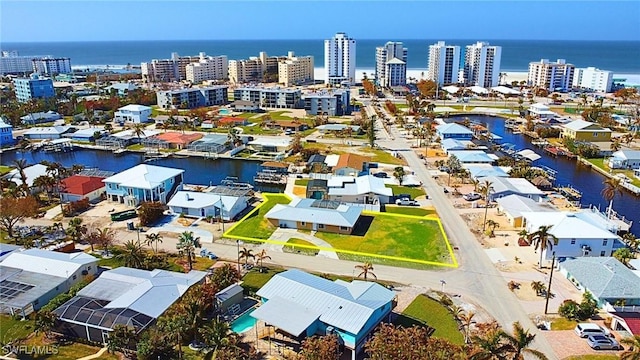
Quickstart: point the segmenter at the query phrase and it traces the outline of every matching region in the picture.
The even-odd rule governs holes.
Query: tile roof
[[[371,158],[359,155],[347,153],[340,155],[337,163],[335,167],[338,168],[343,168],[345,167],[357,169],[362,169],[365,163],[370,162]]]
[[[164,133],[161,133],[155,136],[157,139],[165,141],[172,144],[188,144],[197,140],[203,137],[203,134],[194,133],[188,134],[183,134],[176,132],[168,132]]]
[[[316,200],[312,199],[302,199],[296,198],[289,205],[276,204],[264,217],[269,218],[287,221],[291,221],[304,222],[336,226],[353,227],[359,219],[364,208],[340,204],[336,209],[315,207],[313,206]]]
[[[78,175],[74,175],[70,177],[62,180],[64,188],[63,193],[78,195],[85,195],[101,188],[106,187],[102,180],[105,178],[101,177],[87,176]]]

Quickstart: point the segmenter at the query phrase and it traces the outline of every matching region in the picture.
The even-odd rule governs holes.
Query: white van
[[[611,335],[608,329],[606,329],[596,324],[592,323],[578,323],[574,330],[577,335],[582,338],[586,338],[591,335],[600,335],[609,336]]]

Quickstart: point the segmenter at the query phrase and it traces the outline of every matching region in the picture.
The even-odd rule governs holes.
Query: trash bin
[[[127,225],[128,230],[135,230],[134,223],[132,222],[128,222]]]

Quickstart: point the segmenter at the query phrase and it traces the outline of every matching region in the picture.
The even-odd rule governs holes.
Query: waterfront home
[[[598,220],[591,216],[588,211],[578,212],[557,212],[522,212],[524,229],[531,233],[536,232],[542,226],[551,226],[549,233],[557,237],[558,241],[551,249],[546,248],[543,255],[544,259],[550,260],[554,252],[558,258],[569,257],[593,256],[598,257],[610,256],[615,249],[614,244],[619,241],[619,237],[608,229],[604,222]]]
[[[640,168],[640,151],[636,150],[621,150],[613,153],[611,157],[607,161],[607,166],[612,169],[633,169]]]
[[[307,182],[306,191],[306,198],[310,199],[323,200],[328,200],[328,180],[319,178],[312,178]]]
[[[73,132],[75,128],[68,126],[52,126],[48,127],[33,127],[25,131],[23,134],[24,137],[31,140],[48,140],[59,139],[65,134]]]
[[[551,190],[553,188],[553,184],[545,177],[541,175],[539,175],[531,180],[531,183],[538,188],[545,191]]]
[[[222,153],[229,149],[230,145],[228,135],[224,134],[208,134],[203,137],[193,142],[187,146],[187,149],[191,151],[203,152],[216,153]]]
[[[35,164],[22,169],[25,176],[25,183],[31,190],[33,187],[33,182],[37,177],[42,176],[48,175],[47,170],[47,166],[40,164]],[[20,186],[24,184],[20,173],[17,169],[13,169],[4,176],[6,178]],[[35,189],[32,190],[35,191]]]
[[[581,257],[583,258],[567,259],[559,263],[560,272],[582,292],[589,292],[600,307],[610,311],[614,311],[614,306],[618,306],[622,303],[627,306],[636,306],[640,305],[640,277],[631,270],[616,259],[612,257]]]
[[[350,153],[349,153],[339,155],[337,163],[333,168],[333,174],[340,176],[353,176],[366,175],[369,169],[369,165],[371,162],[371,158],[368,157]]]
[[[450,138],[460,140],[471,140],[473,136],[472,131],[466,127],[462,125],[454,123],[448,123],[436,126],[436,133],[443,141]]]
[[[582,120],[576,120],[562,126],[561,138],[569,138],[577,141],[600,142],[610,141],[612,132],[609,128],[604,128],[595,123],[589,122]]]
[[[130,93],[138,88],[138,87],[135,83],[129,82],[125,82],[121,83],[114,83],[111,85],[105,88],[105,89],[107,93],[111,93],[113,91],[115,92],[117,96],[122,97],[126,96],[129,92]]]
[[[481,150],[453,150],[448,153],[449,156],[456,156],[461,164],[493,164],[497,160],[497,156],[492,154],[488,154]]]
[[[21,117],[22,124],[27,125],[34,125],[38,124],[54,122],[63,118],[60,114],[54,111],[49,111],[45,112],[41,112],[31,113]]]
[[[69,138],[74,141],[85,142],[92,142],[97,139],[108,133],[104,128],[100,128],[90,127],[92,128],[82,129],[78,130],[72,133],[67,133],[62,136],[65,138]]]
[[[291,203],[286,205],[277,204],[264,216],[272,225],[277,227],[345,234],[351,234],[363,210],[361,207],[347,205],[334,201],[295,198]]]
[[[289,170],[289,163],[284,162],[272,161],[266,161],[260,165],[261,171],[269,172],[279,174],[288,174]]]
[[[46,305],[51,299],[60,294],[68,291],[70,287],[97,274],[98,270],[98,259],[84,252],[66,253],[37,249],[30,249],[22,251],[12,251],[0,264],[0,285],[2,292],[0,299],[0,312],[24,317]]]
[[[130,129],[111,134],[96,140],[96,145],[103,146],[107,148],[120,148],[135,144],[148,137],[154,136],[160,133],[159,131],[153,130],[144,129],[143,134],[136,135],[132,129]]]
[[[158,201],[165,204],[174,192],[182,189],[184,170],[166,167],[155,166],[145,164],[141,164],[134,167],[130,168],[103,180],[106,185],[106,192],[108,200],[127,204],[129,206],[136,206],[143,201]]]
[[[491,182],[493,190],[489,193],[489,198],[492,202],[499,198],[514,194],[531,199],[535,201],[541,201],[544,194],[541,190],[536,187],[527,180],[523,178],[518,178],[500,177],[490,176],[488,177],[478,178],[481,184],[486,181]]]
[[[187,273],[176,272],[158,269],[150,271],[125,267],[119,267],[115,269],[102,272],[98,278],[82,289],[72,298],[54,310],[59,322],[56,330],[72,338],[77,338],[92,342],[105,343],[116,325],[123,325],[131,328],[138,334],[151,325],[172,305],[177,301],[193,286],[204,282],[206,272],[193,270]]]
[[[532,104],[528,109],[528,113],[533,117],[539,119],[550,119],[558,117],[558,114],[550,110],[549,106],[539,103],[535,103],[537,104]]]
[[[248,124],[249,123],[247,119],[246,118],[238,117],[224,117],[218,120],[218,126],[222,128],[228,128],[238,126],[244,126]]]
[[[256,294],[262,299],[262,305],[251,313],[252,317],[276,327],[294,339],[301,341],[310,336],[333,334],[337,335],[346,348],[351,351],[351,359],[356,359],[356,355],[361,352],[367,339],[380,322],[387,320],[394,305],[395,292],[373,282],[355,280],[348,282],[339,279],[332,281],[294,268],[274,275]]]
[[[312,154],[306,164],[306,166],[310,173],[320,173],[327,168],[327,166],[324,161],[325,161],[326,157],[325,155],[317,154]]]
[[[160,133],[151,137],[147,137],[141,141],[142,145],[146,147],[161,149],[176,149],[181,150],[186,148],[190,144],[204,136],[199,133],[191,133],[185,134],[177,132],[163,132],[165,133]]]
[[[130,104],[119,108],[114,114],[114,121],[121,124],[128,123],[148,123],[152,108],[147,106],[134,104]]]
[[[386,187],[383,179],[370,175],[357,176],[359,177],[347,176],[331,176],[327,182],[327,199],[342,202],[364,204],[387,204],[392,200],[393,192],[391,188]]]
[[[476,180],[483,177],[491,177],[489,176],[498,177],[509,177],[508,171],[511,169],[508,167],[503,167],[495,166],[487,164],[464,164],[463,167],[468,170],[471,178]]]
[[[333,133],[341,133],[350,131],[354,135],[359,135],[363,134],[361,127],[356,125],[338,124],[323,124],[314,128],[322,134]],[[350,130],[346,129],[350,128]]]
[[[62,180],[62,187],[60,193],[62,201],[67,202],[71,202],[78,201],[82,199],[87,199],[92,202],[100,199],[104,196],[106,196],[106,187],[103,181],[105,177],[77,175],[72,176]]]
[[[291,144],[291,137],[262,136],[261,136],[255,138],[246,144],[254,150],[259,152],[276,153],[282,153],[286,152],[289,148]]]
[[[13,126],[5,121],[6,119],[2,117],[0,117],[0,147],[10,146],[14,145],[15,141],[13,138]]]
[[[460,140],[452,138],[448,138],[441,141],[441,147],[448,155],[449,151],[459,150],[470,150],[475,145],[469,140]]]
[[[238,196],[217,194],[205,192],[186,191],[182,190],[176,192],[167,205],[173,214],[179,214],[192,217],[208,217],[221,218],[225,221],[231,221],[237,217],[241,212],[247,208],[250,197],[245,193]]]
[[[550,205],[532,200],[532,199],[518,195],[514,194],[499,198],[495,200],[497,204],[498,213],[504,213],[510,225],[515,228],[519,228],[523,226],[523,212],[554,212],[558,210]]]

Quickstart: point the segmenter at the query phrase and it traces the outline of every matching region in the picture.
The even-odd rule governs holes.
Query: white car
[[[400,198],[402,199],[397,199],[395,202],[396,205],[407,206],[417,206],[418,204],[418,202],[417,201],[406,198]]]
[[[606,329],[594,323],[579,323],[574,329],[575,333],[582,338],[586,338],[592,335],[602,335],[608,337],[611,335],[608,329]]]
[[[615,339],[602,335],[591,335],[587,337],[587,342],[592,349],[599,350],[622,350],[623,348]]]
[[[471,193],[466,194],[462,197],[466,200],[469,201],[473,201],[481,199],[482,197],[480,194],[471,192]]]

